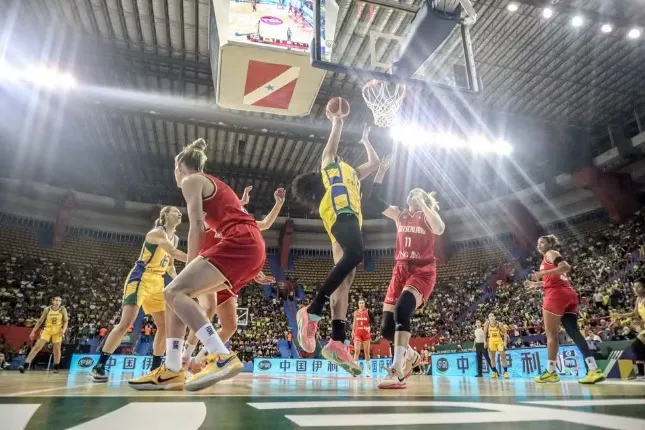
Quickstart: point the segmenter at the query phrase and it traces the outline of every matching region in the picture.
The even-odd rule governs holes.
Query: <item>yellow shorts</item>
[[[493,341],[489,341],[488,344],[488,350],[491,352],[504,352],[505,350],[505,346],[503,340],[495,340]]]
[[[47,342],[57,343],[61,343],[62,341],[62,332],[60,329],[54,328],[45,328],[41,333],[39,338]]]
[[[163,293],[164,289],[164,277],[159,275],[144,272],[143,274],[133,274],[134,270],[129,276],[125,284],[122,305],[134,305],[141,306],[146,314],[150,314],[158,312],[165,311],[166,307]]]

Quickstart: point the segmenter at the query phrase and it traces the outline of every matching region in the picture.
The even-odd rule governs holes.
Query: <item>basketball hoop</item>
[[[374,79],[368,82],[363,86],[362,95],[368,107],[372,110],[374,119],[374,124],[379,127],[390,127],[396,119],[399,110],[406,93],[406,89],[405,85],[382,81]]]

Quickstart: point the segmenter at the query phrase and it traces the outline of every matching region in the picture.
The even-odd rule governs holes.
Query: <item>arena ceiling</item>
[[[347,140],[358,141],[361,124],[371,119],[371,113],[361,104],[361,82],[350,76],[328,72],[310,117],[298,118],[226,110],[215,106],[208,38],[210,0],[0,0],[0,10],[13,12],[4,17],[13,21],[11,28],[21,27],[48,40],[62,31],[76,36],[72,45],[55,48],[73,51],[74,74],[80,82],[107,90],[163,95],[212,103],[208,111],[184,109],[182,113],[152,99],[130,103],[113,102],[104,94],[99,102],[88,98],[67,117],[76,139],[93,142],[103,150],[122,155],[117,174],[129,183],[154,183],[158,193],[128,187],[127,196],[156,202],[179,194],[172,188],[172,171],[169,160],[187,141],[204,136],[211,144],[211,169],[225,177],[240,194],[245,185],[255,185],[256,208],[261,212],[272,204],[272,189],[289,184],[294,175],[317,167],[328,127],[323,106],[332,95],[344,95],[352,101],[353,113],[347,124]],[[628,40],[626,30],[636,24],[645,30],[645,6],[642,0],[517,1],[518,10],[510,13],[507,0],[478,0],[474,2],[479,18],[471,33],[484,92],[471,104],[483,112],[504,112],[516,121],[549,126],[568,126],[585,130],[602,130],[611,121],[628,121],[645,103],[645,35],[638,40]],[[529,155],[520,163],[524,172],[498,176],[499,164],[485,162],[475,170],[469,157],[455,162],[447,184],[425,178],[421,168],[407,174],[409,184],[438,188],[446,207],[463,206],[463,200],[480,201],[524,187],[531,181],[541,182],[542,165],[529,162]],[[336,56],[354,67],[368,63],[366,34],[372,30],[404,36],[413,15],[377,6],[374,22],[355,23],[357,1],[340,1]],[[460,42],[456,36],[448,40],[435,55],[435,60],[459,62]],[[362,148],[347,144],[340,154],[352,163],[361,160]],[[574,29],[568,21],[577,13],[582,13],[587,23]],[[556,13],[548,20],[542,18],[542,6],[552,2]],[[389,152],[391,144],[386,139],[376,139],[379,153]],[[610,35],[602,33],[599,26],[608,21],[616,27]],[[384,61],[391,50],[381,50]],[[406,2],[418,7],[422,0]]]

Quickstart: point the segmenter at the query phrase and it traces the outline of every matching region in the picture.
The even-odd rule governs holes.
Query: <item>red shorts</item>
[[[223,238],[213,246],[200,252],[200,256],[206,259],[221,272],[228,281],[233,294],[239,291],[259,274],[265,264],[265,243],[261,234],[256,225],[240,224],[228,230]]]
[[[232,291],[228,289],[223,289],[225,290],[220,290],[216,292],[217,301],[217,305],[219,306],[223,304],[227,301],[233,298],[237,298],[237,295],[232,292]]]
[[[405,286],[413,286],[423,297],[424,303],[433,291],[436,281],[436,264],[417,265],[404,263],[397,263],[394,267],[391,280],[388,287],[384,304],[391,305],[395,305],[402,291]]]
[[[371,334],[369,330],[362,329],[358,329],[354,332],[353,337],[354,342],[355,341],[366,342],[371,342]]]
[[[576,291],[571,288],[549,288],[544,291],[543,309],[553,314],[560,316],[567,314],[578,314],[578,297]]]

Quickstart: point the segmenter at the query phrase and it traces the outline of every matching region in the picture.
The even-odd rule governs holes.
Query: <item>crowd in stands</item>
[[[527,289],[522,285],[527,269],[537,270],[541,258],[535,253],[509,263],[508,276],[491,285],[490,278],[503,263],[509,261],[509,244],[496,244],[490,246],[462,250],[438,267],[438,281],[430,300],[415,315],[412,321],[413,336],[432,337],[445,343],[472,341],[475,319],[484,320],[490,312],[509,326],[511,337],[541,333],[541,310],[542,292],[538,289]],[[4,249],[0,254],[0,325],[33,326],[53,296],[60,295],[70,315],[68,342],[82,342],[90,338],[103,337],[120,317],[122,285],[136,254],[129,258],[106,258],[107,264],[90,264],[85,260],[74,261],[74,254],[62,253],[73,261],[55,259],[55,249],[45,252],[19,252]],[[610,314],[631,309],[634,299],[630,283],[645,275],[641,262],[645,254],[645,214],[638,212],[632,220],[622,226],[611,226],[599,221],[569,228],[567,233],[557,233],[563,243],[561,254],[573,265],[572,282],[581,295],[581,317],[587,337],[593,341],[624,339],[634,336],[630,321],[611,322]],[[248,325],[242,325],[232,339],[232,348],[240,353],[242,358],[279,356],[277,340],[287,338],[289,326],[282,307],[282,299],[292,300],[294,296],[266,299],[260,287],[252,286],[243,289],[238,300],[238,308],[248,308]],[[362,297],[376,318],[373,332],[377,333],[383,301],[394,263],[392,258],[382,258],[375,261],[376,270],[369,272],[359,268],[350,295],[347,330],[351,331],[351,315]],[[286,275],[296,277],[310,298],[332,265],[331,259],[296,258],[294,270]],[[150,342],[156,331],[152,322],[146,319],[141,330],[142,341]],[[329,314],[320,325],[322,338],[329,336]],[[511,347],[530,346],[514,340]],[[98,246],[84,244],[95,252]],[[111,244],[110,253],[119,247]]]

